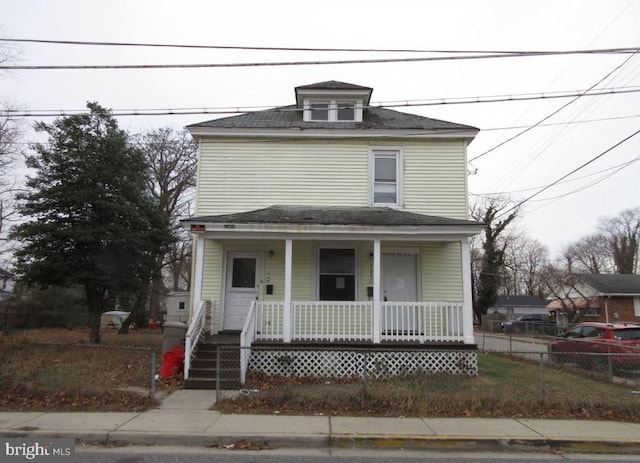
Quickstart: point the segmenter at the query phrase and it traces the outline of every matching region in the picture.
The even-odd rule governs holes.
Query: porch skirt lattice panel
[[[419,372],[464,374],[475,377],[478,373],[478,359],[476,351],[464,350],[409,350],[387,351],[328,350],[289,349],[285,350],[263,349],[253,347],[250,353],[249,370],[264,373],[268,375],[310,377],[361,377],[366,368],[367,377],[386,378],[394,376]]]

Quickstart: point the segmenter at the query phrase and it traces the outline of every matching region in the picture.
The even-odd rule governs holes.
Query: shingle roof
[[[425,130],[450,131],[454,133],[462,131],[479,131],[474,127],[425,117],[382,108],[373,107],[365,110],[364,120],[360,122],[341,122],[337,124],[333,122],[305,122],[301,111],[294,105],[276,108],[202,122],[188,126],[190,128],[268,129],[299,129],[303,130],[332,129],[362,130],[363,131],[380,129],[411,130]]]
[[[494,305],[494,307],[535,307],[542,308],[547,307],[548,301],[535,296],[525,295],[502,295],[498,297],[498,301]]]
[[[581,274],[575,276],[580,280],[584,282],[606,296],[608,294],[615,295],[640,295],[640,275],[626,274]]]
[[[312,84],[304,85],[296,87],[296,90],[349,90],[368,91],[372,91],[372,88],[338,81],[330,80],[331,81],[326,81]]]
[[[349,207],[327,206],[301,206],[275,205],[263,209],[231,214],[190,218],[184,222],[217,223],[292,224],[339,225],[360,225],[427,226],[460,226],[481,225],[473,221],[418,214],[385,207]]]

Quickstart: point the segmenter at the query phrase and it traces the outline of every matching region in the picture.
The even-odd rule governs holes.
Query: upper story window
[[[371,203],[374,205],[388,205],[397,206],[401,205],[401,151],[398,149],[373,149],[371,153]]]
[[[307,121],[352,122],[358,122],[362,121],[362,102],[359,100],[305,100],[304,120]]]

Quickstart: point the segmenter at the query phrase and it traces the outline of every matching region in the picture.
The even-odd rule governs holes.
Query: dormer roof
[[[303,101],[305,97],[314,97],[319,98],[335,97],[362,98],[364,107],[369,104],[373,88],[333,80],[295,87],[296,103],[299,109],[303,107]]]

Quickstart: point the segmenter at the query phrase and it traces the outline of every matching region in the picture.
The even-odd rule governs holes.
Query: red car
[[[640,324],[619,322],[615,323],[585,322],[577,325],[572,328],[560,338],[552,340],[549,344],[549,350],[552,361],[558,363],[575,363],[581,366],[601,371],[607,371],[610,367],[615,370],[634,369],[640,369]]]

